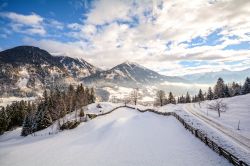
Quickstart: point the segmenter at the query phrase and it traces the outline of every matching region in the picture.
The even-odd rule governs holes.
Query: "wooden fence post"
[[[223,154],[222,153],[221,147],[219,145],[218,147],[219,151],[219,155]]]
[[[213,141],[211,141],[212,145],[212,149],[214,150],[214,145]]]
[[[205,144],[208,145],[207,137],[205,137]]]
[[[195,136],[198,137],[198,132],[197,134],[198,130],[196,128],[195,132]]]
[[[229,162],[232,163],[234,163],[232,161],[232,157],[230,153],[229,156]]]

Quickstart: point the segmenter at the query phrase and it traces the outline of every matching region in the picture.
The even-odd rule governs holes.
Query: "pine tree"
[[[204,101],[204,96],[202,90],[200,88],[197,98],[198,96],[198,101],[201,102],[199,101]]]
[[[194,102],[198,102],[199,101],[197,96],[195,96],[197,95],[193,96],[192,100],[193,104]]]
[[[36,114],[37,119],[36,117],[37,121],[36,122],[36,131],[38,131],[44,129],[48,127],[52,124],[52,119],[50,113],[49,113],[47,105],[41,105],[37,115]]]
[[[224,98],[225,96],[225,87],[224,80],[222,78],[218,78],[217,83],[214,88],[214,97],[215,99],[220,98]]]
[[[176,104],[176,101],[171,91],[169,94],[168,101],[168,103],[175,104]]]
[[[26,136],[32,133],[33,133],[33,111],[34,111],[31,105],[29,105],[28,108],[28,113],[25,118],[23,124],[22,129],[21,136]]]
[[[225,85],[224,90],[224,96],[226,97],[230,97],[230,92],[228,86],[229,85]]]
[[[91,88],[90,93],[90,99],[88,104],[94,103],[95,101],[95,93],[93,88]]]
[[[250,93],[250,78],[248,77],[247,77],[244,84],[243,84],[241,92],[242,94],[246,94]]]
[[[9,119],[6,111],[4,107],[0,110],[0,135],[4,133],[6,131],[7,131],[9,124]]]
[[[46,89],[45,90],[43,94],[44,102],[47,103],[48,103],[48,93]]]
[[[178,97],[178,103],[185,103],[186,101],[185,102],[185,97],[183,95],[180,97]]]
[[[240,85],[237,83],[233,82],[230,89],[230,96],[236,96],[241,94],[241,85]]]
[[[39,104],[37,111],[34,117],[34,123],[32,129],[33,127],[34,131],[38,131],[48,127],[51,125],[53,120],[52,119],[51,115],[49,111],[50,100],[46,90],[44,92],[44,101]]]
[[[185,103],[191,103],[191,98],[188,92],[187,92],[185,100]]]
[[[7,105],[7,107],[0,110],[0,134],[6,131],[11,129],[16,126],[23,126],[22,135],[25,136],[33,132],[49,127],[52,123],[54,121],[65,116],[68,113],[81,108],[93,102],[95,102],[95,98],[94,89],[84,88],[82,84],[77,86],[77,91],[71,84],[66,91],[60,90],[58,88],[54,89],[50,89],[49,94],[46,89],[43,94],[43,100],[36,105],[33,103],[23,101],[12,103],[11,105]]]
[[[214,97],[214,93],[213,95],[212,88],[210,87],[208,88],[207,97],[206,96],[207,100],[212,100]]]
[[[50,114],[49,111],[45,111],[44,114],[44,116],[40,124],[40,128],[43,129],[49,127],[52,123],[53,122]]]
[[[68,97],[67,104],[67,112],[69,113],[73,111],[74,109],[73,102],[74,104],[73,100],[74,102],[74,98],[75,92],[74,87],[71,85],[69,85],[67,93],[67,99]]]

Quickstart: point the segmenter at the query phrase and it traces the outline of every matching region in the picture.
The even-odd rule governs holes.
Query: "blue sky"
[[[110,68],[126,60],[133,61],[166,75],[178,75],[201,72],[216,71],[224,69],[235,70],[240,70],[250,67],[250,0],[220,0],[216,1],[212,0],[194,0],[190,2],[183,0],[172,0],[167,1],[157,0],[145,0],[141,1],[129,0],[52,0],[10,0],[0,0],[0,49],[2,50],[21,45],[33,45],[45,49],[54,55],[64,55],[74,57],[82,58],[99,67],[104,68]]]

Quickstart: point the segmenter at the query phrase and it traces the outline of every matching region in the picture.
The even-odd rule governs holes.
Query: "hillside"
[[[214,165],[230,165],[230,163],[210,149],[204,144],[183,128],[179,122],[172,117],[164,117],[150,113],[142,113],[129,109],[119,109],[111,114],[97,118],[81,125],[75,129],[70,131],[65,131],[55,135],[39,136],[35,137],[29,136],[24,138],[16,136],[8,137],[9,133],[0,137],[0,155],[5,157],[0,159],[2,164],[11,166],[30,165],[45,166],[54,165],[90,165],[94,166],[101,165],[107,166],[116,165],[141,165],[145,166],[154,165],[183,165],[184,161],[186,165],[203,165],[207,166]]]
[[[197,103],[193,103],[184,105],[184,109],[188,111],[188,112],[192,111],[197,114],[202,116],[211,121],[212,123],[217,124],[223,128],[224,129],[232,133],[236,133],[242,137],[247,139],[249,143],[250,144],[250,125],[249,127],[250,121],[250,102],[249,104],[250,98],[250,94],[246,94],[248,95],[245,95],[233,97],[222,99],[222,100],[227,106],[227,107],[226,111],[221,113],[221,117],[219,119],[218,114],[218,113],[219,112],[208,109],[208,106],[214,103],[216,101],[205,101],[200,104],[200,105]],[[239,125],[239,131],[238,128],[238,123]],[[249,146],[250,149],[250,145]]]
[[[52,86],[56,86],[63,87],[69,84],[76,84],[80,78],[88,76],[99,70],[92,65],[81,59],[76,59],[68,57],[62,56],[53,56],[46,51],[36,47],[28,46],[20,46],[0,52],[0,90],[0,95],[29,96],[34,96],[40,93],[44,88],[48,88]]]

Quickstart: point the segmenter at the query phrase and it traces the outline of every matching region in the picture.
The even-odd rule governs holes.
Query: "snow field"
[[[212,120],[209,124],[208,122],[201,119],[190,112],[194,110],[196,112],[200,111],[199,103],[195,104],[191,103],[189,104],[180,104],[174,105],[170,104],[162,107],[156,108],[158,111],[163,112],[170,112],[174,111],[180,116],[188,123],[192,126],[204,133],[206,133],[208,138],[209,138],[228,151],[232,154],[233,154],[248,164],[250,164],[250,152],[248,147],[244,146],[231,137],[221,132],[223,131],[225,126],[226,126],[224,120],[220,121],[220,123],[222,127],[219,127],[222,131],[219,130],[210,124],[210,123],[214,124],[213,119]],[[246,112],[245,108],[244,110],[238,109],[234,109],[228,104],[229,107],[227,112],[222,113],[221,117],[226,116],[226,114],[230,114],[232,115],[227,115],[229,119],[227,120],[229,121],[234,118],[232,114],[241,114],[242,116],[242,112]],[[226,99],[222,99],[227,103],[234,103],[232,99],[234,98],[228,98]],[[241,137],[237,136],[237,131],[235,130],[236,131],[232,131],[231,136],[232,135],[238,139]],[[249,113],[243,113],[244,116],[240,117],[247,120],[248,120],[249,114]],[[248,98],[249,100],[250,95],[246,95],[242,96],[237,96],[235,100],[239,97]],[[210,111],[209,114],[213,112],[213,114],[218,116],[215,111]],[[242,106],[247,106],[247,103],[242,102],[240,103],[244,105]],[[245,129],[249,128],[245,125]],[[243,101],[247,101],[247,98],[246,100]],[[218,120],[220,120],[219,117]],[[249,121],[248,124],[250,124]],[[209,101],[204,101],[207,102]]]
[[[161,166],[172,165],[183,165],[187,166],[200,165],[231,165],[228,161],[214,152],[190,133],[184,129],[178,121],[173,117],[166,117],[147,112],[142,113],[126,108],[120,108],[112,113],[102,117],[98,117],[86,123],[83,123],[75,129],[61,132],[55,135],[51,135],[44,137],[32,137],[32,136],[1,140],[0,145],[0,165],[8,166],[33,165],[41,166],[58,165],[62,166],[65,165],[91,165],[95,166],[99,165],[108,166],[125,165],[123,166],[136,165],[157,165]]]
[[[211,120],[220,124],[227,128],[228,128],[237,133],[249,139],[250,141],[250,94],[246,95],[245,95],[228,98],[222,99],[222,101],[226,103],[228,108],[226,111],[222,113],[220,119],[218,116],[218,112],[207,109],[208,104],[211,104],[215,101],[206,101],[202,102],[200,107],[197,103],[191,105],[192,109],[198,113],[204,115]],[[236,129],[238,128],[238,123],[240,120],[240,124],[239,126],[240,130]],[[208,111],[208,116],[207,114]]]

